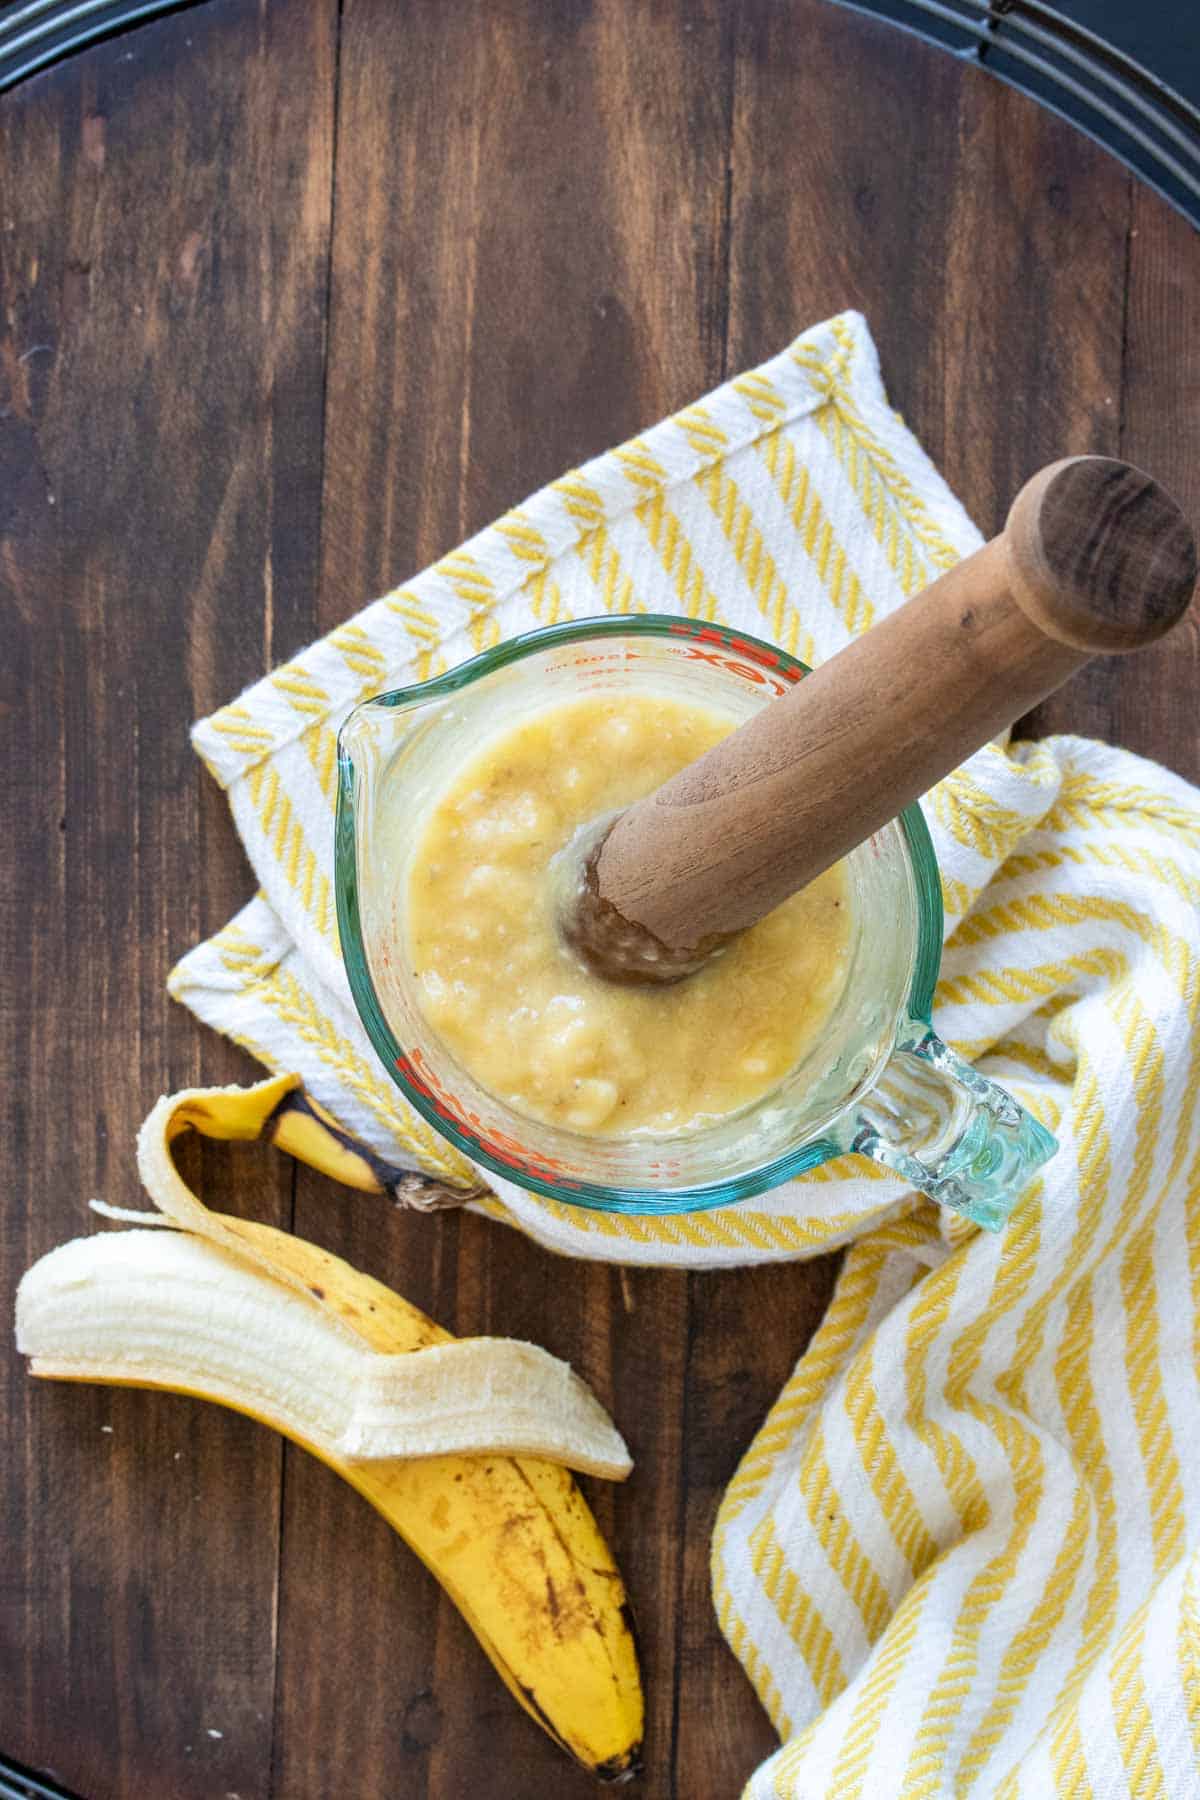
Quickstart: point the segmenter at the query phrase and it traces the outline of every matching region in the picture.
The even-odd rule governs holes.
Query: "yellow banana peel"
[[[483,1184],[469,1189],[451,1186],[436,1177],[391,1164],[345,1130],[304,1088],[298,1074],[282,1074],[246,1089],[196,1090],[175,1097],[170,1129],[174,1136],[192,1126],[209,1136],[265,1140],[346,1186],[363,1192],[387,1195],[399,1205],[423,1212],[457,1207],[487,1191]]]
[[[359,1152],[315,1110],[281,1105],[300,1085],[287,1075],[244,1089],[194,1090],[158,1102],[139,1134],[139,1170],[161,1212],[145,1216],[101,1207],[108,1215],[168,1227],[101,1234],[60,1246],[26,1273],[17,1296],[17,1340],[35,1375],[171,1389],[215,1400],[267,1423],[327,1462],[382,1513],[446,1588],[517,1701],[563,1748],[605,1780],[623,1780],[638,1771],[644,1706],[631,1616],[619,1570],[564,1460],[620,1480],[631,1467],[623,1442],[594,1397],[566,1366],[534,1346],[493,1339],[457,1340],[388,1287],[315,1245],[268,1226],[208,1211],[177,1174],[169,1146],[187,1129],[227,1140],[291,1136],[304,1158],[324,1167]],[[535,1442],[540,1455],[511,1454]]]

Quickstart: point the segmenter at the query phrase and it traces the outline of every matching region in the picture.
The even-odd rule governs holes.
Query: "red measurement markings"
[[[571,1165],[558,1158],[541,1155],[502,1132],[485,1127],[483,1121],[448,1092],[428,1065],[418,1048],[396,1058],[396,1067],[412,1088],[427,1100],[437,1117],[457,1127],[481,1151],[502,1163],[517,1176],[533,1177],[552,1182],[563,1189],[578,1191],[582,1184],[570,1178]]]

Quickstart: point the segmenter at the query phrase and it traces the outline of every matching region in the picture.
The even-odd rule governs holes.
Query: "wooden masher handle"
[[[752,924],[868,837],[996,734],[1024,714],[1096,653],[1133,651],[1167,633],[1186,611],[1197,580],[1196,546],[1177,503],[1152,478],[1128,465],[1100,457],[1079,457],[1051,464],[1021,489],[1001,534],[860,637],[716,747],[618,818],[591,866],[592,901],[669,952],[687,954]]]

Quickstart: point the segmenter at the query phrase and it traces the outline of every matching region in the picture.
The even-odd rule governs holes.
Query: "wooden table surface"
[[[641,429],[845,305],[868,314],[892,397],[983,527],[995,527],[1024,476],[1055,455],[1092,449],[1144,462],[1200,516],[1200,246],[1192,229],[1099,148],[972,66],[821,0],[504,0],[212,0],[81,54],[0,100],[0,589],[3,593],[3,1070],[8,1158],[0,1200],[0,1296],[40,1253],[88,1228],[87,1197],[137,1204],[133,1133],[160,1091],[254,1077],[251,1062],[165,998],[168,967],[247,898],[252,885],[222,798],[188,749],[187,724],[565,468]],[[595,1791],[512,1703],[450,1604],[388,1527],[325,1468],[248,1421],[179,1397],[29,1383],[10,1344],[1,1362],[0,1749],[95,1800],[568,1799]],[[611,1403],[638,1461],[625,1489],[590,1488],[623,1565],[641,1623],[648,1705],[646,1796],[726,1800],[774,1744],[770,1727],[714,1623],[706,1567],[713,1510],[740,1453],[816,1324],[833,1276],[828,1263],[715,1274],[630,1272],[565,1263],[476,1217],[413,1218],[347,1193],[269,1153],[211,1148],[196,1167],[209,1203],[288,1225],[373,1270],[458,1332],[528,1335],[570,1359]],[[1110,737],[1200,778],[1195,625],[1133,665],[1095,664],[1035,721]]]

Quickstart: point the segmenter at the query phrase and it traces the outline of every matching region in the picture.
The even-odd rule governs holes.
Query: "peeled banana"
[[[37,1375],[175,1389],[215,1400],[253,1415],[318,1455],[377,1507],[442,1582],[516,1699],[562,1747],[604,1779],[622,1780],[637,1772],[643,1725],[643,1697],[629,1610],[621,1577],[588,1507],[562,1461],[502,1452],[534,1442],[557,1458],[621,1479],[631,1466],[623,1443],[595,1398],[564,1365],[533,1346],[492,1339],[456,1340],[392,1290],[315,1245],[270,1227],[208,1211],[181,1180],[169,1144],[189,1126],[213,1137],[255,1139],[295,1081],[285,1076],[250,1089],[195,1090],[158,1103],[139,1136],[139,1171],[162,1212],[143,1216],[101,1208],[112,1216],[156,1220],[160,1227],[93,1236],[53,1250],[26,1274],[17,1293],[18,1344]],[[444,1453],[485,1443],[488,1456]]]

